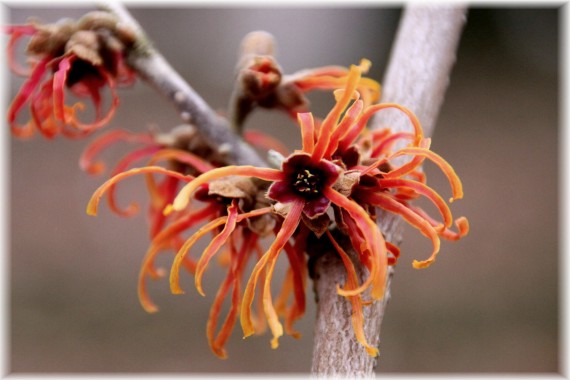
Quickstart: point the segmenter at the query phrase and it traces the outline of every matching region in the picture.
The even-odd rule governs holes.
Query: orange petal
[[[453,219],[451,212],[448,206],[438,193],[429,187],[420,182],[404,179],[396,179],[387,178],[378,180],[381,187],[392,188],[408,188],[428,198],[436,207],[442,216],[446,227],[451,227]]]
[[[313,117],[311,113],[298,113],[297,116],[298,122],[300,126],[302,138],[302,150],[307,153],[311,154],[314,150],[315,134],[315,128],[314,121]]]
[[[147,312],[152,313],[158,311],[157,307],[150,299],[146,290],[146,285],[145,280],[147,275],[154,278],[159,277],[154,267],[154,260],[158,253],[165,247],[169,246],[168,241],[172,239],[177,235],[186,230],[193,227],[197,223],[208,217],[218,210],[215,204],[211,204],[196,212],[188,214],[182,218],[175,221],[165,229],[160,231],[153,239],[151,244],[145,255],[139,272],[138,285],[138,290],[139,300],[142,306]],[[185,265],[190,272],[195,272],[195,263],[186,260]]]
[[[126,171],[128,167],[134,162],[155,152],[159,148],[155,146],[149,146],[137,150],[130,153],[126,156],[116,165],[111,174],[111,178],[121,173]],[[114,184],[108,188],[108,204],[110,209],[118,215],[126,217],[130,217],[138,212],[138,205],[133,202],[126,209],[122,209],[117,205],[116,198],[116,185]]]
[[[301,219],[301,214],[305,203],[301,201],[295,201],[293,204],[273,242],[267,251],[258,261],[254,268],[246,286],[242,303],[240,317],[241,324],[244,334],[244,338],[250,336],[255,332],[251,317],[251,307],[256,287],[261,271],[265,268],[267,264],[274,265],[274,261],[285,244],[295,231]],[[267,272],[262,295],[265,315],[273,334],[272,347],[276,347],[278,337],[283,334],[282,327],[278,320],[277,316],[271,302],[270,293],[268,288],[271,278],[270,271]]]
[[[226,278],[218,290],[210,311],[207,324],[206,330],[208,341],[212,350],[218,357],[223,359],[227,358],[227,354],[223,346],[227,338],[216,341],[215,332],[216,327],[222,304],[226,296],[234,282],[234,274],[230,268],[226,277]],[[239,301],[239,292],[237,291],[237,287],[234,287],[230,309],[220,333],[223,337],[228,336],[237,318],[237,309]]]
[[[180,286],[179,273],[182,262],[191,247],[204,235],[225,223],[226,223],[228,216],[223,216],[215,219],[203,226],[190,237],[183,245],[178,252],[172,264],[170,275],[170,286],[172,294],[182,294],[184,293]],[[239,214],[236,221],[238,223],[247,218],[259,216],[271,212],[271,207],[265,207],[267,208],[258,209],[247,213]]]
[[[94,162],[96,156],[110,145],[119,141],[142,143],[151,144],[153,141],[152,136],[148,134],[136,134],[123,130],[113,130],[100,136],[90,143],[87,148],[83,152],[79,161],[80,168],[90,174],[98,174],[105,170],[105,164],[101,161]]]
[[[118,182],[124,179],[134,175],[148,173],[156,173],[168,175],[178,178],[186,182],[190,181],[193,177],[184,175],[180,173],[172,171],[156,166],[145,167],[132,169],[117,175],[108,180],[95,191],[90,200],[87,206],[87,210],[86,211],[88,215],[96,216],[100,199],[109,188]]]
[[[322,193],[335,204],[348,212],[351,217],[356,223],[365,239],[364,242],[366,249],[369,253],[372,265],[370,269],[369,277],[363,285],[371,284],[372,288],[371,293],[372,298],[376,300],[383,298],[385,290],[385,285],[387,273],[387,252],[384,239],[377,226],[363,208],[354,201],[347,198],[332,188],[325,188]],[[366,288],[361,286],[358,292],[362,291]]]
[[[427,260],[420,261],[414,260],[413,265],[416,269],[428,267],[435,259],[440,248],[440,241],[436,231],[431,224],[408,207],[393,199],[389,194],[381,193],[367,193],[363,197],[367,203],[372,204],[385,210],[402,216],[410,225],[418,229],[423,234],[431,240],[433,245],[433,252]]]
[[[463,190],[461,181],[455,172],[452,166],[440,156],[428,149],[417,147],[407,147],[409,148],[404,148],[396,152],[391,158],[403,155],[413,155],[417,157],[424,157],[429,159],[437,165],[443,172],[449,180],[452,190],[453,195],[450,202],[457,199],[461,199],[463,196]],[[392,172],[385,174],[385,178],[392,178],[396,175]]]
[[[364,331],[364,319],[362,306],[362,302],[360,296],[350,296],[349,299],[351,303],[352,311],[351,320],[354,333],[358,342],[363,345],[365,349],[370,356],[375,357],[378,355],[378,349],[369,345],[366,339]],[[349,289],[356,289],[358,285],[358,278],[353,264],[349,257],[346,253],[333,237],[328,230],[326,232],[333,245],[341,257],[347,271],[346,287]]]
[[[340,141],[354,126],[364,106],[364,102],[361,100],[357,100],[347,109],[344,115],[342,120],[334,131],[331,137],[328,148],[324,155],[325,158],[330,158],[337,149]]]
[[[203,296],[205,296],[202,287],[201,278],[210,260],[215,254],[226,242],[235,229],[237,221],[238,211],[237,201],[235,199],[227,209],[228,216],[223,229],[208,245],[203,252],[197,264],[195,279],[195,285],[199,293]]]
[[[203,226],[191,236],[185,242],[176,255],[171,268],[170,275],[170,286],[172,294],[184,294],[184,292],[180,286],[180,277],[179,279],[180,266],[183,260],[186,256],[188,252],[192,247],[200,238],[216,228],[226,223],[227,216],[223,216],[215,219]]]
[[[217,168],[204,173],[197,177],[182,188],[174,200],[172,206],[172,210],[179,211],[183,209],[187,206],[194,191],[203,184],[207,183],[212,180],[229,176],[236,176],[255,177],[263,180],[272,181],[278,181],[283,179],[283,174],[280,170],[265,168],[260,168],[252,166],[227,166],[225,167]]]
[[[342,96],[338,99],[333,108],[327,115],[321,126],[320,131],[314,151],[312,152],[312,156],[315,161],[318,161],[322,159],[324,154],[329,146],[330,139],[336,125],[342,113],[346,108],[353,97],[353,94],[356,89],[357,84],[361,76],[361,70],[358,66],[352,65],[348,76],[346,82]]]

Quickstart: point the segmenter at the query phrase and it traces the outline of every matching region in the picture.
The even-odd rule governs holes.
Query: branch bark
[[[384,79],[382,101],[399,103],[414,111],[422,123],[426,136],[431,136],[449,82],[449,78],[455,59],[455,54],[466,16],[466,7],[457,5],[449,6],[442,5],[434,6],[410,5],[405,9],[392,50],[388,69]],[[376,359],[369,357],[363,347],[356,341],[350,322],[350,302],[336,293],[336,285],[345,281],[345,270],[341,261],[334,252],[328,252],[316,262],[317,279],[315,285],[318,301],[313,355],[312,374],[318,377],[338,376],[369,377],[373,376]],[[394,269],[390,266],[384,298],[365,309],[365,332],[370,344],[378,346],[381,323],[390,297],[390,284]],[[387,240],[397,244],[401,243],[401,230],[399,218],[387,213],[379,212],[378,225]],[[386,113],[372,120],[372,129],[387,125],[396,130],[410,130],[410,125],[396,114]]]
[[[136,43],[133,49],[128,53],[128,61],[130,66],[137,71],[138,75],[152,85],[157,91],[165,96],[177,109],[182,120],[186,123],[193,125],[208,144],[220,154],[225,157],[228,163],[239,165],[249,165],[264,167],[269,166],[248,143],[244,142],[232,129],[227,120],[217,114],[173,68],[166,60],[151,44],[140,26],[122,4],[112,1],[101,3],[99,7],[114,14],[122,23],[136,34]]]

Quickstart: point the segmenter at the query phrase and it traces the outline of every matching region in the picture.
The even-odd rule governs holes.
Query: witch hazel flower
[[[452,231],[453,219],[448,205],[426,182],[426,177],[420,169],[425,159],[434,162],[448,178],[452,189],[451,201],[463,197],[461,182],[451,166],[442,158],[429,150],[430,140],[424,137],[420,123],[412,112],[396,103],[370,104],[362,95],[368,87],[362,86],[361,75],[370,65],[364,59],[358,67],[352,65],[335,92],[336,104],[323,120],[314,119],[311,113],[298,113],[297,118],[301,134],[302,148],[283,158],[279,169],[244,166],[217,166],[193,156],[187,144],[172,152],[173,144],[132,136],[109,134],[94,143],[84,158],[84,167],[97,171],[93,158],[103,145],[115,140],[134,141],[147,145],[123,160],[114,176],[95,192],[88,206],[88,213],[95,216],[101,197],[121,180],[137,174],[145,174],[151,197],[150,215],[156,220],[151,235],[151,244],[143,261],[139,278],[139,300],[147,312],[157,311],[146,290],[146,279],[160,279],[166,273],[153,264],[157,255],[166,250],[176,252],[169,276],[171,291],[175,294],[183,294],[180,273],[182,267],[193,276],[196,289],[203,296],[202,278],[214,256],[227,267],[227,274],[215,297],[206,328],[208,341],[213,352],[222,359],[227,356],[224,346],[239,318],[244,337],[263,332],[267,325],[272,333],[271,347],[276,348],[283,333],[299,338],[292,326],[305,312],[305,290],[308,279],[307,256],[314,247],[315,239],[326,239],[338,253],[347,270],[347,279],[336,291],[350,302],[352,324],[356,339],[371,356],[378,355],[378,349],[368,344],[364,331],[364,307],[384,296],[388,266],[396,263],[401,251],[385,239],[376,224],[377,208],[400,216],[432,241],[434,250],[428,259],[412,262],[415,268],[424,268],[433,263],[440,248],[440,239],[458,240],[469,232],[468,221],[462,217],[455,221],[458,232]],[[410,120],[414,132],[369,131],[366,124],[373,115],[390,108],[399,110]],[[271,283],[277,262],[283,251],[289,263],[281,291],[274,302]],[[434,204],[441,217],[441,221],[411,203],[422,195]],[[190,253],[198,240],[210,235],[212,239],[196,261]],[[143,155],[151,155],[147,166],[125,170],[130,163]],[[217,331],[223,302],[230,296],[230,308]],[[280,144],[260,134],[255,138],[269,148]],[[334,238],[338,232],[347,235],[350,247],[343,246]],[[248,263],[254,261],[254,266],[243,289],[242,283]],[[154,165],[162,159],[177,164],[169,169]],[[157,186],[152,175],[166,175],[164,186]],[[357,266],[366,268],[367,278],[360,283]],[[262,250],[260,241],[265,238],[272,238],[268,249]],[[397,167],[394,161],[402,155],[410,159]],[[407,140],[407,146],[396,148]],[[200,158],[209,156],[201,151]],[[355,255],[347,253],[349,247]]]
[[[9,65],[12,71],[26,79],[13,101],[8,111],[8,119],[13,135],[23,138],[31,137],[36,129],[48,139],[60,134],[72,138],[82,137],[107,124],[112,118],[118,105],[117,86],[132,84],[135,79],[135,74],[125,63],[124,50],[134,44],[134,37],[132,32],[122,25],[108,12],[90,12],[77,21],[65,19],[53,24],[42,24],[32,19],[28,24],[5,26],[4,31],[11,35],[8,45],[7,53]],[[66,95],[68,91],[76,97],[91,99],[95,113],[95,121],[84,123],[77,115],[86,108],[85,103],[78,101],[71,105],[66,103]],[[17,62],[15,51],[17,44],[22,37],[28,37],[29,41],[26,47],[26,54],[29,58],[27,67]],[[111,99],[108,111],[103,112],[103,91],[105,87],[109,89]],[[25,106],[29,107],[29,120],[24,123],[17,121]]]
[[[447,205],[439,195],[425,184],[425,178],[418,169],[425,159],[431,160],[443,170],[452,187],[452,200],[462,198],[463,192],[461,182],[449,164],[429,149],[429,139],[425,139],[417,118],[407,108],[394,104],[365,105],[357,89],[362,71],[361,66],[352,66],[345,82],[345,86],[335,93],[337,103],[322,122],[317,124],[310,113],[299,113],[298,117],[302,138],[302,149],[294,152],[283,160],[281,169],[260,168],[249,166],[232,166],[214,169],[195,178],[183,187],[167,212],[184,210],[195,192],[203,185],[222,178],[241,176],[250,177],[270,183],[266,195],[273,203],[272,212],[283,217],[274,240],[267,251],[258,259],[245,288],[240,314],[240,321],[245,337],[252,335],[255,331],[251,313],[251,308],[258,283],[260,287],[264,313],[273,336],[271,344],[275,349],[284,330],[272,301],[271,281],[277,258],[299,231],[315,231],[315,220],[331,218],[328,211],[332,209],[337,227],[349,237],[360,264],[368,270],[368,278],[359,285],[354,263],[326,227],[323,231],[341,256],[347,270],[347,280],[343,289],[339,286],[338,293],[348,298],[353,308],[352,317],[354,331],[357,339],[371,356],[377,356],[378,350],[367,343],[363,327],[363,308],[371,302],[362,298],[366,290],[372,301],[381,299],[384,295],[388,264],[394,264],[399,255],[398,247],[385,240],[375,222],[376,207],[399,215],[433,241],[434,249],[428,260],[414,261],[414,267],[423,268],[432,264],[439,249],[439,238],[459,239],[469,231],[466,218],[459,218],[456,222],[460,232],[452,232],[449,228],[452,222],[451,214]],[[399,109],[409,118],[414,128],[414,133],[399,134],[386,131],[372,133],[365,128],[369,118],[376,113],[389,108]],[[423,195],[434,203],[444,218],[443,223],[437,221],[422,210],[411,205],[408,201]],[[171,269],[171,288],[174,293],[181,293],[177,264]],[[389,149],[396,140],[405,138],[412,140],[409,145],[392,153]],[[394,158],[404,155],[413,157],[408,163],[394,169],[391,164]]]
[[[101,174],[105,169],[105,163],[97,157],[116,143],[126,143],[139,146],[116,163],[110,178],[95,191],[87,207],[88,215],[97,215],[101,198],[106,194],[110,210],[123,217],[133,216],[140,209],[135,202],[126,207],[119,207],[116,197],[116,186],[120,181],[135,176],[144,175],[150,197],[148,213],[151,243],[143,260],[139,274],[138,289],[139,300],[143,308],[150,313],[158,312],[158,308],[148,295],[147,280],[160,280],[166,272],[154,264],[159,253],[170,251],[187,251],[202,237],[212,234],[213,242],[206,250],[216,252],[226,243],[224,254],[220,260],[228,269],[227,277],[221,285],[211,309],[207,330],[208,340],[213,352],[220,357],[226,357],[224,346],[234,326],[241,297],[241,284],[245,267],[250,260],[257,260],[260,252],[259,237],[272,233],[275,224],[262,219],[270,214],[271,208],[266,200],[253,197],[258,191],[250,181],[217,181],[202,186],[194,193],[194,198],[202,207],[189,208],[180,212],[163,213],[165,206],[172,203],[180,185],[191,181],[195,176],[215,168],[211,162],[204,160],[188,150],[197,152],[215,162],[220,158],[204,142],[192,126],[182,125],[165,134],[136,133],[120,130],[111,131],[100,136],[87,147],[80,159],[80,166],[90,174]],[[198,283],[210,259],[195,260],[178,255],[175,265],[196,276]],[[232,305],[218,332],[216,330],[223,303],[228,296]],[[299,301],[284,305],[284,311],[295,308],[290,318],[297,318],[304,310],[304,306],[298,306]],[[256,319],[256,328],[262,331],[266,322],[261,316]],[[147,164],[141,167],[129,168],[136,162],[146,159]],[[201,225],[200,229],[188,240],[187,232]],[[164,177],[161,182],[156,181],[155,175]],[[225,224],[221,237],[215,238]],[[285,284],[285,298],[290,292]],[[228,226],[233,226],[231,234]],[[286,284],[294,280],[286,279]],[[295,263],[301,262],[293,257]]]

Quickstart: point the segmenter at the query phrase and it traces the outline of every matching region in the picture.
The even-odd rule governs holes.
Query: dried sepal
[[[360,171],[356,170],[350,170],[341,173],[338,178],[336,182],[333,184],[332,188],[340,193],[345,196],[349,196],[353,191],[354,187],[359,183],[361,175]]]
[[[257,188],[250,179],[238,176],[229,176],[213,180],[209,182],[208,193],[211,195],[216,195],[228,198],[241,198],[252,199],[255,195],[257,191]]]

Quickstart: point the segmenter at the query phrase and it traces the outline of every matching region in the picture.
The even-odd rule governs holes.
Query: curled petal
[[[404,148],[396,152],[391,158],[403,155],[411,155],[428,158],[438,166],[439,166],[450,182],[453,196],[450,199],[450,203],[457,199],[461,199],[463,196],[463,190],[461,181],[455,172],[452,166],[440,156],[428,149],[417,147],[407,147],[409,148]],[[395,178],[394,172],[390,172],[385,175],[386,178]]]
[[[430,223],[436,230],[439,236],[445,239],[454,241],[459,240],[465,236],[469,233],[469,223],[466,217],[460,217],[455,220],[455,224],[459,232],[455,232],[447,228],[441,228],[444,227],[431,217],[423,210],[417,207],[411,206],[411,209],[419,215]]]
[[[369,277],[357,290],[350,292],[346,291],[341,295],[355,295],[360,293],[365,290],[368,286],[372,286],[371,295],[374,300],[382,299],[384,295],[387,272],[387,252],[384,238],[375,224],[363,208],[354,201],[347,198],[338,192],[331,188],[326,188],[323,192],[325,196],[338,206],[344,209],[356,223],[364,238],[365,249],[369,254],[371,266]]]
[[[397,178],[414,173],[417,173],[418,169],[424,161],[425,157],[420,155],[415,155],[410,161],[397,168],[393,169],[386,173],[382,173],[384,177],[393,178]],[[397,151],[390,156],[382,158],[377,161],[361,172],[363,175],[377,168],[386,163],[391,159],[397,156],[400,151]],[[420,144],[421,148],[428,150],[431,143],[431,139],[428,138],[421,140]]]
[[[170,286],[172,294],[183,294],[184,292],[180,286],[179,271],[183,260],[192,246],[203,236],[209,232],[222,225],[227,222],[228,216],[223,216],[213,220],[202,227],[188,239],[180,249],[177,254],[172,265],[170,275]],[[236,223],[248,218],[262,215],[271,212],[270,206],[265,208],[259,209],[246,213],[240,214],[237,216]]]
[[[300,338],[300,333],[294,331],[292,327],[293,323],[303,315],[305,311],[305,289],[306,267],[304,259],[304,250],[300,250],[297,244],[294,246],[287,242],[284,247],[286,253],[290,264],[286,276],[281,294],[276,303],[276,310],[280,313],[284,313],[286,299],[291,292],[293,292],[293,301],[289,309],[285,314],[285,331],[295,338]],[[296,236],[296,241],[300,238]]]
[[[252,166],[225,166],[227,167],[218,168],[211,170],[197,177],[182,188],[174,200],[172,207],[173,210],[179,211],[183,209],[188,205],[190,198],[194,191],[204,184],[215,179],[231,176],[236,176],[255,177],[263,180],[272,181],[278,181],[284,179],[281,171],[274,169],[264,168],[260,168]]]
[[[15,60],[15,46],[19,39],[24,36],[28,35],[32,35],[36,33],[37,29],[32,25],[14,25],[10,26],[4,26],[4,32],[11,35],[7,48],[7,53],[8,63],[11,70],[16,74],[22,76],[28,76],[30,72],[28,68],[24,68]]]
[[[123,130],[113,130],[102,135],[89,144],[82,154],[79,163],[81,169],[91,174],[99,174],[105,170],[105,164],[101,161],[94,161],[96,156],[110,145],[116,142],[120,141],[149,144],[153,142],[152,136],[145,134],[136,134]]]
[[[357,100],[347,109],[340,124],[335,129],[332,135],[326,152],[324,156],[326,158],[330,158],[335,151],[337,150],[340,140],[353,128],[355,123],[360,115],[364,106],[364,102],[361,100]]]
[[[240,295],[239,294],[239,287],[235,285],[235,274],[230,270],[226,278],[220,287],[213,302],[208,319],[206,330],[209,343],[213,353],[221,359],[227,359],[227,353],[223,346],[229,335],[237,319]],[[233,284],[233,288],[230,309],[216,340],[215,333],[216,323],[220,314],[222,303]]]
[[[375,142],[375,146],[371,153],[371,157],[387,156],[389,150],[393,145],[397,141],[401,139],[413,139],[414,135],[410,133],[404,132],[397,133],[391,134],[385,138]]]
[[[340,144],[340,148],[344,150],[353,143],[365,127],[369,119],[376,113],[382,110],[393,108],[402,111],[408,118],[413,125],[415,137],[414,142],[414,146],[419,146],[420,141],[423,139],[423,130],[419,121],[413,112],[405,107],[395,103],[382,103],[376,104],[370,106],[364,110],[361,117],[358,122],[358,126],[352,129],[343,139]]]
[[[44,82],[39,90],[34,95],[31,101],[30,109],[33,122],[42,135],[50,140],[61,131],[61,126],[56,121],[53,115],[53,106],[52,102],[53,86],[53,79],[49,79]]]
[[[453,218],[450,209],[442,198],[433,190],[431,188],[420,182],[404,179],[394,179],[388,178],[386,179],[380,179],[379,183],[381,187],[390,188],[404,188],[411,189],[429,199],[436,207],[444,219],[444,225],[447,227],[451,227]]]
[[[87,206],[87,210],[86,211],[88,215],[96,216],[100,199],[109,188],[118,182],[126,178],[139,174],[154,173],[163,174],[175,177],[183,181],[187,182],[192,180],[193,176],[188,176],[156,166],[147,166],[149,167],[136,168],[120,173],[108,180],[95,191],[90,200]]]
[[[155,146],[150,146],[132,152],[123,158],[116,166],[113,170],[111,177],[113,177],[127,170],[128,166],[132,164],[135,161],[152,154],[158,150],[159,148]],[[137,213],[139,208],[138,204],[134,202],[129,205],[127,209],[122,209],[117,205],[116,196],[116,185],[114,184],[108,188],[108,205],[111,210],[120,216],[129,217]]]
[[[66,56],[59,62],[58,69],[53,76],[53,107],[55,119],[60,121],[62,124],[66,124],[65,99],[65,86],[68,74],[71,68],[72,63],[76,57],[72,55],[70,56]]]
[[[352,308],[352,313],[351,317],[353,329],[358,342],[363,345],[370,356],[375,357],[378,355],[378,349],[369,345],[366,339],[364,331],[364,318],[362,306],[362,301],[360,296],[350,296],[349,298]],[[358,277],[352,262],[347,254],[333,237],[331,233],[327,230],[326,232],[330,240],[340,256],[347,271],[346,288],[350,290],[358,288]]]
[[[179,181],[177,178],[168,176],[169,177],[164,178],[161,184],[155,188],[149,187],[149,182],[155,184],[153,174],[146,174],[147,184],[147,188],[149,192],[150,200],[150,205],[148,213],[150,221],[149,235],[152,238],[161,231],[168,217],[163,212],[164,208],[173,201],[178,187]],[[149,177],[152,177],[152,181],[149,181]]]
[[[216,228],[222,225],[226,222],[227,218],[226,215],[215,219],[203,226],[187,240],[179,250],[172,265],[170,275],[170,286],[172,294],[184,294],[184,292],[180,286],[180,280],[179,276],[180,266],[182,263],[188,252],[192,247],[200,238]]]
[[[192,153],[178,149],[161,149],[151,157],[148,163],[150,165],[154,165],[158,162],[164,160],[173,160],[190,166],[202,173],[210,170],[214,168],[214,166]],[[171,203],[174,198],[173,192],[175,192],[178,184],[174,183],[165,184],[166,189],[159,189],[153,175],[151,174],[146,176],[147,187],[149,191],[152,202],[152,207],[162,210],[165,206],[165,202]]]
[[[226,242],[235,229],[236,227],[238,212],[237,202],[235,199],[227,209],[228,216],[223,229],[208,245],[202,254],[197,264],[195,278],[195,285],[199,293],[203,296],[205,296],[202,287],[201,278],[210,260],[215,254]]]
[[[76,116],[77,110],[81,110],[85,107],[80,103],[77,103],[70,108],[65,108],[65,86],[73,61],[78,58],[75,55],[66,56],[60,61],[58,69],[54,75],[53,88],[53,94],[54,114],[55,118],[65,125],[69,125],[76,129],[85,132],[89,132],[107,125],[112,118],[119,103],[119,99],[115,87],[115,82],[109,74],[101,68],[99,72],[103,77],[110,90],[112,99],[110,108],[106,115],[102,117],[100,115],[100,87],[99,83],[87,83],[83,85],[89,94],[95,106],[97,114],[97,118],[93,123],[85,124],[79,121]]]
[[[386,242],[386,248],[392,255],[393,256],[388,258],[388,264],[391,265],[395,265],[400,255],[400,249],[395,245],[389,242]]]
[[[352,98],[353,94],[356,89],[357,84],[361,76],[361,69],[357,66],[352,65],[346,81],[346,85],[344,89],[344,92],[335,104],[333,108],[326,117],[321,126],[320,131],[314,151],[312,152],[312,156],[315,161],[321,160],[329,146],[331,136],[338,121],[342,113],[348,105]]]
[[[416,228],[423,234],[431,240],[433,245],[433,249],[432,253],[428,259],[422,261],[414,260],[413,263],[413,267],[417,269],[428,267],[435,259],[440,248],[440,241],[436,231],[430,223],[408,207],[395,200],[389,194],[380,193],[362,192],[362,199],[368,203],[381,208],[385,210],[402,216],[411,226]]]
[[[152,301],[147,293],[145,280],[147,275],[153,278],[159,277],[159,274],[154,267],[154,260],[159,252],[166,247],[170,247],[169,241],[184,231],[192,227],[206,218],[211,217],[219,210],[216,204],[211,204],[196,212],[188,214],[184,217],[175,221],[166,228],[155,235],[149,248],[144,258],[139,272],[138,283],[138,294],[139,300],[144,310],[150,313],[158,312],[158,308]],[[194,273],[196,264],[189,260],[184,260],[184,264],[189,272]]]
[[[24,126],[20,125],[16,122],[16,118],[21,109],[32,95],[39,84],[46,71],[47,64],[52,58],[45,58],[36,64],[30,76],[20,89],[9,108],[8,113],[8,120],[10,124],[12,132],[19,137],[29,137],[33,131],[33,124],[28,123]]]
[[[229,271],[225,281],[220,288],[211,309],[210,315],[208,320],[207,331],[208,340],[213,351],[218,357],[223,358],[227,357],[226,351],[223,347],[229,337],[238,316],[240,301],[240,285],[243,274],[243,268],[248,259],[253,248],[257,242],[257,235],[248,235],[247,239],[244,235],[244,240],[241,248],[239,252],[235,252],[235,248],[231,247],[232,262],[233,264]],[[215,329],[222,301],[227,293],[226,283],[233,283],[233,288],[230,309],[224,322],[223,323],[217,336],[214,337]]]
[[[79,121],[75,115],[77,110],[82,108],[77,106],[77,104],[72,107],[70,112],[66,116],[66,123],[70,125],[74,128],[86,132],[90,132],[100,128],[108,124],[113,117],[120,101],[116,89],[114,80],[106,73],[102,71],[102,75],[106,78],[111,94],[111,104],[107,113],[103,116],[98,118],[94,122],[86,124]],[[91,92],[91,96],[95,104],[99,94],[99,90],[95,88],[90,88]]]
[[[211,170],[215,168],[212,164],[198,156],[190,152],[178,149],[161,149],[152,157],[149,163],[151,165],[153,165],[160,161],[165,160],[174,160],[178,162],[186,164],[194,168],[200,172],[206,172]]]
[[[240,320],[245,338],[255,333],[251,316],[251,307],[257,283],[262,270],[269,265],[264,284],[262,295],[264,311],[270,328],[273,334],[273,338],[271,343],[272,348],[276,348],[278,344],[278,338],[283,334],[283,330],[271,301],[271,295],[269,290],[272,268],[280,251],[295,231],[300,222],[303,205],[303,201],[296,201],[293,204],[273,242],[266,253],[260,258],[254,268],[246,286],[242,303],[240,316]]]

